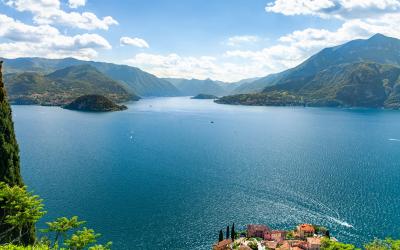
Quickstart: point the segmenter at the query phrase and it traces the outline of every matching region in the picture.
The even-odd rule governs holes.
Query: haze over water
[[[159,249],[209,249],[218,236],[218,231],[234,221],[237,227],[252,223],[266,224],[274,228],[290,228],[301,222],[326,225],[339,240],[357,244],[371,240],[375,237],[400,236],[400,146],[400,111],[349,109],[232,106],[215,104],[209,100],[192,100],[187,97],[146,99],[130,104],[127,111],[101,114],[76,112],[54,107],[28,106],[13,106],[14,119],[22,160],[22,172],[26,184],[44,199],[48,213],[43,221],[48,221],[56,217],[77,215],[88,222],[87,226],[92,227],[104,236],[100,239],[113,241],[113,249]]]

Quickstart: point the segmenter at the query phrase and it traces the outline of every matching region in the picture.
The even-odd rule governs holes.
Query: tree
[[[329,238],[324,238],[321,243],[321,250],[360,250],[355,247],[355,246],[351,244],[347,244],[330,240]]]
[[[5,88],[2,77],[2,61],[0,61],[0,181],[6,183],[11,186],[17,185],[19,186],[23,186],[22,178],[20,172],[20,167],[19,150],[14,131],[14,126],[12,120],[12,113],[11,108],[8,102]]]
[[[20,167],[19,150],[14,131],[14,126],[12,120],[12,113],[11,108],[8,102],[5,88],[2,77],[2,60],[0,63],[0,182],[3,182],[11,186],[17,186],[22,187],[24,186],[20,172]],[[25,225],[25,227],[17,229],[12,224],[5,223],[3,219],[0,223],[0,232],[7,232],[5,237],[0,238],[0,243],[10,243],[6,241],[22,231],[23,237],[20,239],[23,244],[32,244],[35,240],[35,229],[34,224]],[[4,218],[8,215],[3,206],[6,201],[0,201],[0,218]]]
[[[0,222],[3,228],[7,228],[7,230],[0,232],[0,242],[21,244],[22,245],[27,245],[27,238],[30,238],[30,231],[25,229],[34,227],[35,223],[45,214],[44,206],[40,197],[27,191],[26,187],[15,186],[11,186],[3,182],[0,182],[0,200],[1,208],[5,213],[5,215]]]
[[[233,242],[235,239],[236,234],[235,229],[235,225],[233,222],[231,229],[231,238]]]
[[[219,235],[219,242],[223,241],[223,234],[222,230],[220,230]]]
[[[90,246],[88,250],[110,250],[111,248],[112,243],[110,242],[109,242],[105,245],[95,245],[91,247]]]
[[[66,233],[72,229],[79,228],[83,223],[84,225],[85,221],[79,221],[77,216],[74,216],[69,219],[65,217],[58,218],[54,221],[52,222],[47,222],[48,228],[41,231],[47,233],[52,232],[56,233],[55,234],[53,242],[53,247],[58,244],[58,240],[61,235],[64,239],[65,239],[67,235],[68,234]]]
[[[324,234],[325,237],[330,238],[330,231],[328,230],[326,230]]]
[[[226,231],[226,239],[229,239],[230,237],[230,233],[229,226],[227,226]]]
[[[65,245],[70,248],[68,249],[77,250],[81,250],[87,247],[91,244],[96,242],[98,237],[100,237],[100,234],[96,234],[93,229],[88,229],[84,226],[83,230],[80,230],[73,234],[69,239],[65,240]]]
[[[400,240],[394,240],[390,238],[386,238],[385,240],[377,239],[365,245],[364,246],[366,250],[400,250]]]

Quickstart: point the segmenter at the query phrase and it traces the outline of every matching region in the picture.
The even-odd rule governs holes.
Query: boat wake
[[[354,228],[354,226],[350,224],[349,223],[338,219],[333,217],[328,216],[328,220],[329,219],[334,222],[345,227],[352,228]]]
[[[393,141],[400,142],[400,139],[391,138],[387,139],[390,141]]]

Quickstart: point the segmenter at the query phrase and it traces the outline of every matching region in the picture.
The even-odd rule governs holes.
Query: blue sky
[[[400,21],[400,0],[243,0],[121,0],[117,1],[101,0],[0,0],[0,56],[7,57],[37,56],[51,58],[74,57],[86,60],[104,61],[135,66],[162,77],[207,78],[226,81],[233,81],[277,72],[296,65],[324,47],[333,46],[358,38],[366,38],[378,32],[400,38],[398,26],[394,24]]]

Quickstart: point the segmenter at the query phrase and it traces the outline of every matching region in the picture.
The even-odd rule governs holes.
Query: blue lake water
[[[78,215],[88,221],[87,225],[102,233],[102,240],[111,240],[115,249],[209,249],[218,236],[218,231],[234,221],[237,227],[251,223],[263,223],[275,228],[289,228],[304,222],[326,225],[338,239],[352,243],[360,243],[377,237],[400,236],[400,112],[377,110],[279,107],[252,107],[220,105],[208,100],[192,100],[185,97],[145,99],[130,105],[127,111],[101,114],[70,111],[55,107],[25,106],[13,106],[15,126],[21,152],[23,177],[27,185],[44,199],[48,212],[43,221],[62,216]]]

